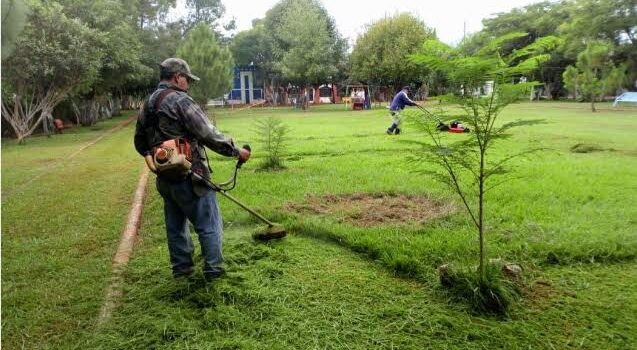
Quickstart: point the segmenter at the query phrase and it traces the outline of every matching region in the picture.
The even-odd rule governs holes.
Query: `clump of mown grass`
[[[568,247],[556,247],[547,253],[542,263],[549,265],[565,265],[583,263],[615,263],[637,259],[637,245],[633,242],[618,242],[614,244],[599,245],[593,248],[585,246],[579,249],[575,249]]]
[[[505,276],[502,270],[502,266],[497,263],[490,263],[486,265],[484,278],[481,278],[478,271],[466,270],[455,270],[449,265],[444,265],[439,268],[440,282],[454,300],[467,302],[473,311],[480,314],[487,314],[506,315],[512,304],[520,296],[520,288],[516,283]]]
[[[590,153],[595,152],[604,151],[605,149],[598,145],[593,144],[589,144],[580,143],[573,145],[569,150],[573,153]]]

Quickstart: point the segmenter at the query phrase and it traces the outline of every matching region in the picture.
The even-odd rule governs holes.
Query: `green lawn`
[[[415,173],[407,160],[414,141],[424,137],[407,125],[403,135],[391,137],[383,133],[390,122],[386,110],[345,111],[342,105],[314,107],[307,113],[287,108],[214,111],[220,128],[239,143],[251,143],[254,157],[244,167],[233,195],[288,227],[292,233],[282,241],[265,244],[252,242],[249,235],[258,227],[254,219],[230,202],[220,197],[226,228],[224,240],[228,277],[206,286],[199,275],[191,281],[173,281],[170,275],[161,201],[151,180],[138,245],[125,273],[124,300],[111,319],[99,329],[95,325],[114,254],[143,164],[132,148],[133,125],[108,136],[68,161],[63,159],[106,128],[47,138],[32,138],[24,147],[2,140],[2,189],[5,194],[44,170],[48,174],[2,202],[2,346],[8,348],[179,349],[339,349],[544,348],[627,349],[637,344],[637,167],[637,145],[633,140],[637,125],[637,109],[623,107],[618,111],[603,103],[599,113],[590,113],[588,104],[562,103],[523,103],[505,108],[501,122],[523,119],[542,120],[540,124],[514,129],[512,138],[498,145],[495,153],[506,154],[540,145],[546,150],[514,161],[514,178],[495,189],[487,200],[487,254],[518,263],[524,268],[525,292],[506,319],[471,314],[466,305],[452,302],[438,284],[434,267],[444,263],[473,267],[477,262],[476,237],[463,210],[425,225],[409,223],[368,228],[348,224],[337,215],[302,215],[284,208],[291,203],[302,203],[310,196],[363,193],[419,194],[461,206],[452,192],[430,178]],[[254,118],[279,117],[291,128],[285,172],[257,172],[257,163],[264,157],[255,141]],[[210,154],[215,180],[226,180],[235,162]],[[596,145],[604,151],[573,154],[569,148],[580,143]]]

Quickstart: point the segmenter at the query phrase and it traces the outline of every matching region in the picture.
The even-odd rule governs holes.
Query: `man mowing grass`
[[[200,79],[191,73],[189,66],[184,60],[177,58],[169,58],[160,64],[160,83],[145,103],[137,121],[134,142],[136,149],[145,159],[147,165],[157,176],[157,188],[164,201],[164,212],[168,246],[173,276],[177,277],[190,276],[193,272],[193,248],[187,220],[192,223],[198,235],[204,260],[203,272],[205,279],[209,281],[221,276],[224,272],[222,265],[222,220],[215,193],[205,183],[198,181],[191,175],[193,171],[206,180],[210,178],[211,171],[204,146],[224,156],[237,157],[244,162],[250,158],[250,152],[246,149],[240,149],[235,146],[232,140],[221,133],[210,123],[206,115],[187,93],[190,83]]]
[[[391,126],[387,129],[386,133],[389,135],[395,134],[397,135],[401,133],[401,119],[400,115],[402,110],[404,109],[406,105],[413,106],[418,105],[408,97],[408,93],[410,90],[410,86],[404,86],[394,97],[391,104],[389,108],[392,120]]]

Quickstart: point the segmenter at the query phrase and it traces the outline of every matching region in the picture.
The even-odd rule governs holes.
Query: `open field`
[[[384,132],[390,121],[385,109],[346,112],[342,106],[315,106],[308,112],[279,108],[214,111],[220,128],[234,137],[238,144],[251,143],[254,154],[244,167],[233,195],[290,228],[291,234],[281,242],[254,243],[249,236],[257,227],[256,220],[224,198],[220,198],[226,229],[224,241],[228,276],[213,284],[205,285],[200,275],[189,281],[174,281],[170,274],[160,199],[151,180],[138,244],[125,275],[125,297],[111,319],[98,329],[95,324],[110,272],[110,264],[144,163],[132,147],[133,124],[114,133],[65,162],[64,158],[107,129],[125,120],[126,115],[94,129],[48,138],[31,138],[24,147],[2,140],[2,348],[76,349],[346,349],[500,348],[511,349],[624,349],[637,347],[637,144],[634,137],[637,127],[637,108],[601,106],[599,113],[590,113],[588,104],[560,103],[523,103],[508,107],[501,116],[502,122],[523,119],[539,120],[541,124],[513,129],[513,137],[499,144],[495,152],[506,154],[540,145],[546,150],[514,161],[514,178],[493,190],[487,200],[488,256],[521,264],[528,287],[507,318],[472,315],[466,305],[452,302],[438,284],[435,268],[444,262],[466,267],[477,264],[476,236],[455,195],[441,184],[414,172],[407,159],[413,146],[409,141],[424,137],[407,124],[403,136],[388,136]],[[300,210],[337,196],[362,194],[420,196],[455,208],[427,221],[399,220],[390,224],[358,225],[362,214],[354,204],[329,212]],[[254,118],[277,117],[290,127],[289,146],[285,159],[288,169],[280,172],[257,172],[257,163],[264,157],[255,141]],[[234,163],[210,153],[215,180],[226,180]],[[577,144],[591,144],[602,150],[589,153],[572,153],[569,148]],[[47,175],[16,193],[10,192],[43,170]]]

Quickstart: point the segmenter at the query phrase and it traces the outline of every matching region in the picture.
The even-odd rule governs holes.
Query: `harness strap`
[[[173,92],[176,92],[176,90],[168,88],[166,89],[164,89],[159,95],[155,102],[154,107],[155,107],[155,111],[158,111],[160,105],[166,96]]]

